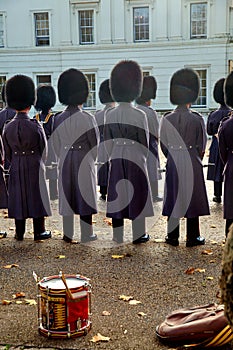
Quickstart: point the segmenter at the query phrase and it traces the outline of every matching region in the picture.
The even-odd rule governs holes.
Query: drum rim
[[[77,274],[66,274],[64,275],[66,279],[72,278],[78,280],[83,281],[83,284],[79,286],[72,287],[70,288],[71,290],[83,288],[90,287],[89,281],[90,281],[87,277]],[[59,275],[54,275],[50,276],[46,276],[41,279],[38,283],[40,289],[45,289],[45,290],[49,288],[50,290],[61,291],[65,290],[66,289],[64,285],[64,288],[60,288],[56,289],[52,287],[44,286],[43,287],[42,283],[48,282],[54,279],[61,279],[61,276]]]

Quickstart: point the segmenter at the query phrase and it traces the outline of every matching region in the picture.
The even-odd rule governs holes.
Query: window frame
[[[37,73],[33,74],[35,75],[35,84],[37,88],[38,86],[43,84],[44,85],[52,85],[52,74],[50,73]],[[43,82],[39,82],[38,79],[40,77],[50,77],[50,83]]]
[[[6,46],[6,13],[2,11],[0,12],[0,16],[2,16],[3,30],[2,28],[3,33],[2,37],[3,43],[3,45],[0,44],[0,48],[5,48]]]
[[[192,108],[199,109],[207,109],[209,105],[209,70],[207,66],[194,66],[196,67],[192,67],[198,74],[200,78],[200,90],[199,95],[196,101],[195,100],[193,104],[192,102]],[[205,81],[207,86],[203,87],[201,77],[199,73],[200,71],[205,71],[206,73]],[[206,100],[206,104],[197,104],[196,102],[200,100],[202,98],[204,98],[204,96]],[[205,95],[203,95],[201,94],[203,89],[205,89]]]
[[[51,11],[49,10],[37,10],[32,12],[32,17],[34,32],[34,36],[33,34],[34,40],[34,44],[35,46],[40,48],[45,47],[50,47],[52,44],[51,27],[52,29],[51,22]],[[48,36],[49,44],[47,45],[38,45],[37,42],[38,38],[37,34],[36,21],[36,15],[39,14],[48,14],[48,28],[49,32]],[[46,37],[45,35],[44,37]]]
[[[95,110],[97,105],[97,75],[96,71],[83,71],[83,74],[87,77],[89,86],[89,94],[87,99],[87,103],[84,103],[83,105],[83,109],[86,110]],[[95,90],[92,90],[92,88],[89,78],[88,80],[88,75],[94,75],[95,79]],[[95,102],[94,104],[88,105],[88,103],[90,100]],[[94,92],[94,96],[93,97],[91,96]]]
[[[145,42],[149,42],[150,40],[150,33],[151,29],[150,20],[150,7],[149,5],[139,6],[133,5],[135,6],[132,6],[133,25],[133,41],[134,43]],[[136,25],[135,20],[135,10],[138,9],[148,9],[148,24],[146,23]],[[136,39],[136,27],[140,28],[142,24],[142,26],[148,25],[148,39]]]
[[[189,6],[190,16],[190,39],[207,39],[208,33],[208,3],[205,1],[201,1],[203,2],[190,2],[190,8]],[[205,5],[206,11],[205,15],[205,20],[202,21],[201,18],[197,18],[199,19],[195,21],[192,19],[192,8],[193,6],[197,6],[199,5]],[[192,25],[194,22],[198,22],[202,24],[203,23],[205,23],[205,33],[198,34],[194,34],[193,32]]]
[[[79,38],[78,36],[79,44],[82,45],[91,45],[95,44],[95,13],[94,9],[79,9],[78,12],[78,30]],[[82,28],[92,28],[92,33],[91,33],[93,40],[89,42],[90,41],[83,41],[81,40],[82,36],[81,24],[80,17],[81,12],[92,12],[92,26],[90,27],[87,26]]]

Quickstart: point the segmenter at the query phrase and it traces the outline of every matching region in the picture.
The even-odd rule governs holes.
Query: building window
[[[51,85],[51,75],[38,75],[36,76],[36,80],[37,86],[38,86],[42,84]]]
[[[207,70],[205,69],[196,69],[197,74],[198,73],[200,80],[200,90],[199,95],[197,99],[193,104],[193,106],[198,107],[207,107]]]
[[[85,107],[83,108],[95,109],[96,107],[96,75],[93,73],[92,73],[85,74],[88,80],[89,86],[89,95],[87,101],[83,106]]]
[[[94,11],[92,10],[82,10],[84,11],[79,11],[79,38],[80,44],[93,44],[94,42]]]
[[[197,3],[195,4],[191,4],[190,10],[191,28],[191,38],[207,38],[207,3]]]
[[[5,32],[4,15],[2,14],[0,14],[0,47],[4,47],[5,45],[4,38],[5,40]]]
[[[134,42],[149,41],[149,7],[139,7],[133,9],[133,17],[134,35]]]
[[[2,90],[4,83],[5,85],[6,80],[6,76],[4,76],[0,75],[0,108],[3,108],[4,107],[4,103],[2,99]]]
[[[50,39],[49,20],[49,13],[47,12],[44,12],[40,13],[36,13],[34,14],[35,28],[35,38],[36,46],[49,46],[50,44]]]

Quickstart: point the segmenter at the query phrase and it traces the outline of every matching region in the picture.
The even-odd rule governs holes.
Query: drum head
[[[51,276],[50,277],[46,277],[42,279],[39,283],[39,285],[43,288],[47,288],[55,290],[61,290],[65,289],[65,286],[60,276]],[[84,286],[84,285],[87,281],[81,278],[79,278],[74,275],[75,276],[65,276],[67,285],[69,289],[78,288]]]

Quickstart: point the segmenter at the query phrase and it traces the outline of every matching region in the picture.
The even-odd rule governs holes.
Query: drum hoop
[[[49,290],[49,293],[60,294],[58,293],[62,294],[66,293],[65,285],[64,288],[57,289],[50,287],[46,286],[42,286],[42,283],[50,281],[54,279],[58,279],[62,278],[58,275],[52,275],[54,276],[49,276],[45,277],[38,282],[38,286],[41,291],[46,290],[46,291]],[[78,292],[79,290],[83,290],[83,289],[88,291],[90,287],[91,287],[89,281],[91,280],[84,276],[77,274],[78,275],[70,274],[66,274],[64,275],[66,279],[73,278],[78,280],[82,280],[84,282],[83,285],[69,288],[72,292]]]

